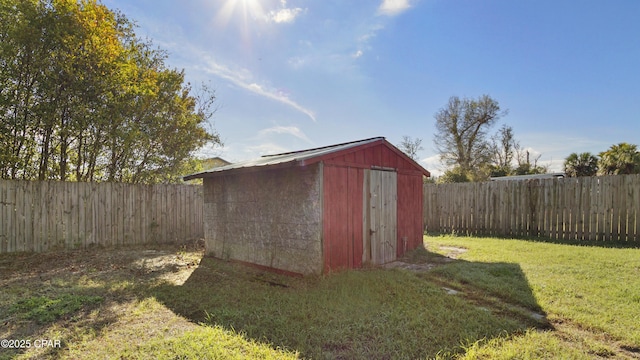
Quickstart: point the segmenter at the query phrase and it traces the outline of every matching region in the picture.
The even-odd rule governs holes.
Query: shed
[[[231,259],[293,274],[316,274],[344,268],[359,268],[366,264],[381,264],[389,262],[422,244],[423,226],[423,176],[430,176],[429,172],[382,137],[368,139],[299,151],[264,156],[258,159],[231,164],[184,177],[185,181],[203,177],[204,195],[205,241],[207,254],[224,259]]]

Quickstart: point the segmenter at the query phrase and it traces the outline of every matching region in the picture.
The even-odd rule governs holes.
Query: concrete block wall
[[[204,202],[205,236],[207,253],[220,258],[238,260],[287,271],[303,274],[317,274],[322,272],[321,218],[322,214],[320,165],[259,171],[204,179]]]

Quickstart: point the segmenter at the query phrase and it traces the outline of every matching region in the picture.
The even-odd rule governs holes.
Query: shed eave
[[[261,158],[229,165],[194,174],[189,175],[182,177],[186,181],[201,178],[205,178],[221,176],[232,174],[282,168],[294,166],[303,166],[312,165],[318,163],[329,162],[333,159],[355,152],[365,150],[369,148],[382,145],[410,164],[417,171],[426,177],[430,177],[430,173],[419,164],[386,140],[384,137],[378,137],[353,142],[306,150],[265,156]]]
[[[294,160],[288,162],[273,164],[242,167],[227,169],[223,169],[203,172],[185,176],[183,178],[184,181],[187,181],[200,178],[211,178],[229,175],[261,171],[278,169],[292,167],[297,165],[302,166],[307,165],[302,161],[298,161]]]

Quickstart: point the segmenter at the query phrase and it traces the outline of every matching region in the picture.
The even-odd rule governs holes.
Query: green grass
[[[473,343],[477,338],[490,337],[523,329],[525,325],[519,321],[493,314],[460,298],[449,295],[439,286],[428,282],[407,271],[391,270],[348,271],[323,277],[300,280],[273,275],[250,272],[243,275],[235,265],[211,259],[205,259],[178,292],[175,286],[161,286],[152,290],[155,298],[185,317],[210,325],[239,330],[248,337],[271,344],[275,347],[297,351],[304,357],[319,358],[416,358],[434,356],[439,352],[453,353],[462,350],[462,345]]]
[[[405,262],[428,266],[419,271],[373,268],[300,279],[267,273],[241,265],[202,256],[200,247],[159,246],[153,250],[140,248],[110,249],[44,254],[0,255],[0,338],[61,340],[61,348],[0,349],[0,359],[19,358],[191,359],[298,358],[329,359],[411,358],[518,359],[561,358],[636,358],[640,352],[640,249],[590,247],[503,239],[443,236],[425,238],[426,248],[409,253]],[[450,247],[465,248],[464,253]],[[456,260],[444,256],[455,254]]]
[[[484,347],[475,345],[469,353],[483,354],[489,358],[507,358],[491,352],[501,348],[508,354],[512,351],[559,348],[555,355],[568,354],[578,349],[582,352],[576,358],[587,356],[628,356],[640,356],[640,280],[640,250],[633,248],[584,246],[504,239],[444,236],[440,237],[426,237],[427,248],[435,252],[446,253],[441,247],[454,246],[468,248],[467,252],[460,255],[460,262],[435,269],[428,276],[458,284],[471,283],[491,294],[531,308],[528,295],[506,281],[499,281],[500,273],[483,273],[477,264],[516,264],[520,269],[540,310],[545,312],[555,331],[544,333],[530,332],[510,340],[501,339],[492,341]],[[528,358],[538,358],[536,354]]]
[[[84,307],[101,302],[103,298],[99,296],[86,296],[70,294],[63,294],[58,297],[52,298],[45,296],[36,296],[21,300],[17,302],[10,307],[10,312],[16,314],[25,319],[33,320],[39,324],[43,324],[51,322],[63,317],[74,313]]]

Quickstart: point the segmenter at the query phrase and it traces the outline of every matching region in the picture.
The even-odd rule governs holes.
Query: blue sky
[[[541,155],[539,163],[550,166],[551,171],[561,171],[563,159],[571,153],[588,151],[596,154],[621,141],[640,145],[640,1],[634,0],[320,0],[103,0],[104,5],[121,11],[138,25],[137,33],[169,52],[168,65],[185,70],[188,82],[210,84],[216,91],[218,110],[212,121],[226,144],[220,149],[204,149],[202,154],[219,156],[234,162],[269,154],[380,136],[397,145],[404,135],[423,139],[424,150],[419,153],[422,164],[436,176],[443,171],[433,144],[436,112],[453,96],[475,98],[487,93],[509,111],[493,130],[504,124],[513,127],[517,140],[535,156]]]

